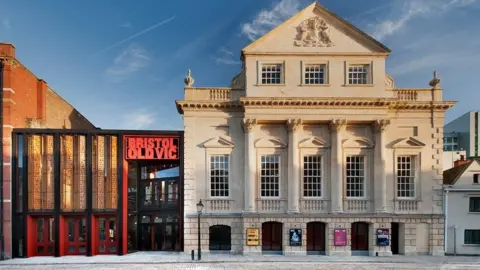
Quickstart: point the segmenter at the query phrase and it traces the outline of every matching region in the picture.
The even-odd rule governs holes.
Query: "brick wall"
[[[55,128],[78,129],[93,129],[96,127],[84,117],[72,106],[52,90],[45,81],[38,78],[15,58],[15,48],[12,44],[0,43],[0,57],[4,59],[3,88],[3,157],[4,155],[3,174],[4,192],[3,196],[4,210],[4,219],[5,255],[8,259],[11,255],[11,169],[11,154],[12,150],[11,137],[12,128]]]

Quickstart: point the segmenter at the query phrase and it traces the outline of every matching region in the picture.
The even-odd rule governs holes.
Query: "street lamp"
[[[201,260],[201,241],[200,224],[200,217],[202,213],[202,211],[204,207],[201,200],[200,200],[198,204],[195,206],[197,206],[198,220],[197,218],[198,224],[198,256],[198,260]]]

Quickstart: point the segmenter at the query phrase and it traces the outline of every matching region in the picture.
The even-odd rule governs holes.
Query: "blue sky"
[[[2,0],[0,12],[0,41],[13,43],[16,47],[17,58],[39,77],[45,79],[49,85],[96,125],[102,128],[149,129],[183,129],[182,119],[176,110],[174,101],[183,98],[183,80],[190,67],[197,86],[228,86],[232,77],[240,71],[240,52],[243,47],[313,1],[309,0],[160,0],[84,0],[80,1],[50,0]],[[381,41],[393,51],[387,61],[387,72],[394,77],[397,87],[427,87],[433,70],[437,70],[444,89],[444,99],[458,101],[457,105],[447,113],[446,120],[451,120],[470,110],[478,110],[479,91],[477,82],[480,58],[480,16],[480,0],[319,0],[323,5]]]

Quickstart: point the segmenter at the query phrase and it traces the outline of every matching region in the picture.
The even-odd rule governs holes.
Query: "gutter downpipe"
[[[447,249],[448,247],[447,243],[448,239],[448,231],[447,233],[448,227],[448,196],[449,190],[447,189],[445,189],[445,194],[444,211],[445,215],[444,230],[444,239],[445,251],[443,252],[447,253]]]

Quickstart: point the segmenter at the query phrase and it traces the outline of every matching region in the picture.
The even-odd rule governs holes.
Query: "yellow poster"
[[[249,228],[246,230],[247,238],[247,246],[258,246],[259,244],[259,229],[255,228]]]

